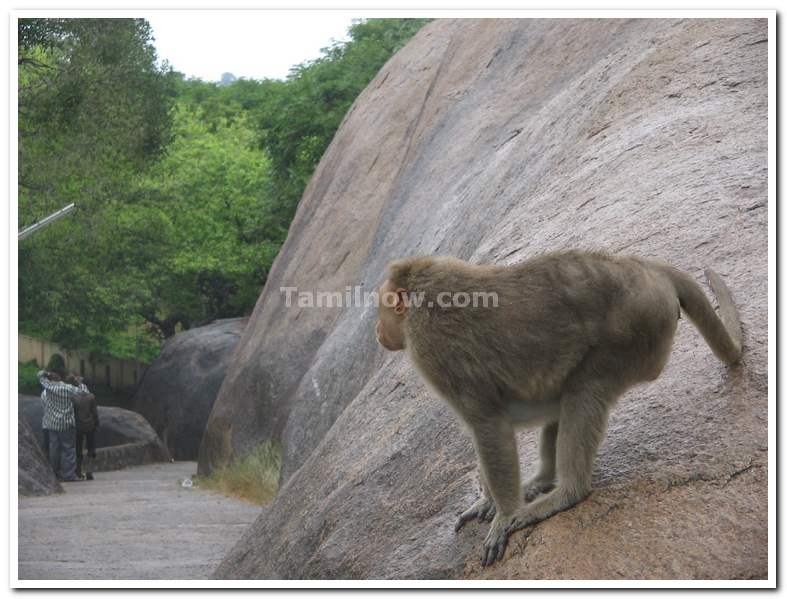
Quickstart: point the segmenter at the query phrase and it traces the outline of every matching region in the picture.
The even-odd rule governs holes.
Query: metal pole
[[[71,203],[65,207],[37,222],[29,226],[18,232],[18,240],[20,241],[33,233],[58,220],[71,212],[75,209],[75,204]]]

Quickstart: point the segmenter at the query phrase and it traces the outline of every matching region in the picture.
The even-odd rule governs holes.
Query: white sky
[[[237,77],[260,79],[265,78],[286,78],[290,67],[320,55],[320,49],[329,46],[332,40],[343,41],[348,39],[346,33],[353,19],[360,15],[349,11],[264,10],[252,11],[233,11],[152,11],[143,15],[152,26],[159,60],[167,59],[174,69],[191,77],[198,77],[207,81],[218,81],[224,72],[231,72]]]

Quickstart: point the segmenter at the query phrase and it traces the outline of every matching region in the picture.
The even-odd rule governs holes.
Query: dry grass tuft
[[[277,443],[269,440],[261,444],[243,457],[224,467],[216,469],[208,477],[201,477],[195,482],[204,488],[214,490],[230,496],[236,497],[255,504],[261,505],[273,499],[277,493],[279,476],[281,465],[281,449]]]

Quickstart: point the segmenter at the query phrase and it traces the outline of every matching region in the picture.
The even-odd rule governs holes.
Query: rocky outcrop
[[[233,458],[265,438],[281,440],[285,450],[280,494],[221,563],[216,576],[230,578],[761,578],[767,576],[767,211],[767,23],[763,20],[524,20],[437,20],[426,27],[384,67],[351,108],[307,188],[285,243],[238,347],[210,417],[200,456],[201,470]],[[282,287],[343,292],[348,285],[371,291],[380,281],[389,259],[416,254],[449,254],[476,262],[506,264],[565,248],[596,248],[663,259],[700,278],[703,266],[712,266],[724,277],[738,302],[746,335],[743,365],[726,370],[687,321],[682,319],[670,363],[656,382],[630,390],[613,413],[594,469],[594,493],[578,506],[513,536],[505,560],[483,571],[477,564],[487,525],[471,524],[456,535],[451,525],[477,494],[471,443],[451,412],[424,387],[403,355],[383,353],[374,340],[375,307],[318,309],[286,305]],[[533,431],[519,435],[524,477],[533,473],[538,458]]]
[[[166,461],[171,459],[166,447],[145,418],[136,412],[114,407],[99,406],[98,411],[100,424],[96,432],[97,457],[93,462],[94,471],[114,470],[130,466]],[[42,417],[43,409],[40,397],[19,395],[19,413],[29,425],[40,447],[43,447]]]
[[[25,496],[47,495],[64,492],[49,464],[45,455],[30,426],[20,413],[18,419],[18,494]]]
[[[160,354],[147,370],[133,399],[134,410],[144,415],[168,447],[171,456],[177,460],[194,460],[198,457],[199,447],[208,418],[234,349],[239,339],[247,320],[238,318],[217,321],[208,325],[188,330],[177,334],[166,342]]]

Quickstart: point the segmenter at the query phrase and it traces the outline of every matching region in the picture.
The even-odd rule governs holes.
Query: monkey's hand
[[[508,539],[510,532],[507,525],[511,518],[505,518],[497,514],[493,520],[483,545],[481,562],[484,567],[488,566],[504,556]]]
[[[455,531],[459,531],[467,522],[477,518],[482,521],[491,521],[496,512],[496,508],[492,499],[482,495],[472,506],[461,514],[455,525]]]

